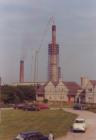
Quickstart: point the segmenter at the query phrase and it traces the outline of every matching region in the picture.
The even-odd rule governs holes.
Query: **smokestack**
[[[56,25],[52,25],[52,46],[55,47],[56,45]]]
[[[20,74],[19,81],[20,83],[24,82],[24,60],[20,60]]]
[[[59,46],[56,42],[56,25],[52,25],[52,41],[49,45],[48,50],[48,80],[55,82],[57,82],[59,79],[59,74],[58,70],[60,69],[58,69],[59,63]]]

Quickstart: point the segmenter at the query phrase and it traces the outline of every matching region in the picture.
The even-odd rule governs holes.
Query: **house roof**
[[[94,87],[96,84],[96,80],[90,80],[90,81]]]
[[[67,87],[68,91],[68,95],[69,95],[73,96],[76,95],[77,91],[80,90],[81,90],[80,84],[79,86],[76,82],[72,81],[67,82],[63,81],[61,82]],[[52,82],[54,86],[56,86],[60,83],[58,82],[53,82],[51,81]],[[47,85],[50,81],[46,82],[44,86],[44,87],[47,86]]]
[[[50,82],[55,86],[60,82],[56,81],[58,82],[48,81],[44,84],[44,87]]]
[[[71,81],[73,82],[64,82],[65,86],[69,89],[69,91],[68,95],[72,95],[72,96],[76,95],[77,91],[80,90],[81,90],[80,84],[79,86],[76,82]]]

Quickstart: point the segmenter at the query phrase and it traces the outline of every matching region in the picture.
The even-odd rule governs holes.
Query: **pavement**
[[[87,111],[82,110],[81,112],[81,110],[77,110],[69,109],[65,108],[67,109],[64,109],[65,111],[73,113],[78,114],[78,117],[81,117],[85,119],[86,120],[87,128],[86,132],[85,133],[81,133],[67,132],[69,133],[65,136],[60,138],[55,139],[58,140],[96,140],[96,113],[94,113]]]

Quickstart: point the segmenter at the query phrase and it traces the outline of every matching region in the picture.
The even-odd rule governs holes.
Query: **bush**
[[[44,103],[48,103],[48,99],[44,99],[43,101]]]
[[[31,101],[36,100],[36,92],[34,87],[32,86],[15,86],[17,87],[13,86],[3,85],[5,86],[2,86],[1,101],[5,103],[6,104],[11,103],[15,103],[24,102],[24,100]]]

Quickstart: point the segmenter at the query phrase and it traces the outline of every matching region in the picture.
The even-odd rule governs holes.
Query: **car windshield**
[[[84,123],[86,121],[82,120],[76,120],[75,123]]]

